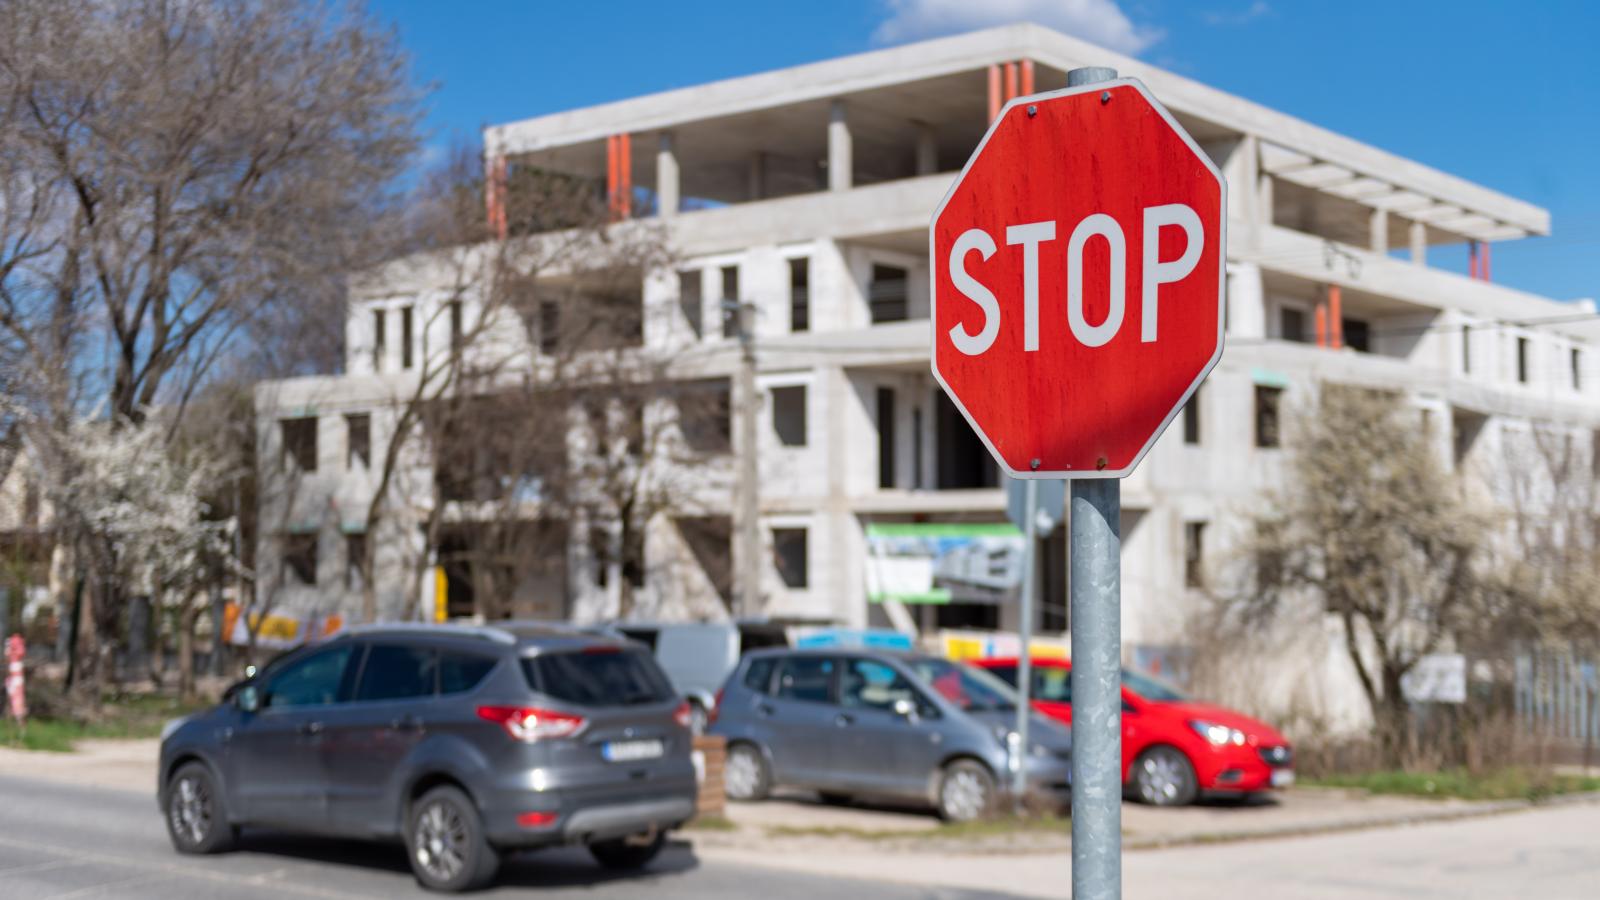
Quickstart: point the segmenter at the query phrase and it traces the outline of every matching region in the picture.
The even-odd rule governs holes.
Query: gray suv
[[[725,779],[728,795],[735,800],[760,800],[778,785],[817,789],[826,801],[875,796],[927,801],[947,820],[964,821],[984,815],[1008,784],[1015,744],[1016,694],[1007,684],[979,669],[931,656],[887,651],[759,650],[747,655],[725,684],[711,733],[728,739]],[[1062,801],[1070,800],[1070,729],[1036,715],[1030,716],[1030,746],[1022,756],[1030,789]]]
[[[354,629],[335,639],[288,654],[233,690],[221,706],[170,725],[161,745],[158,797],[174,847],[185,854],[223,851],[246,825],[351,837],[404,840],[415,876],[427,888],[451,891],[480,887],[493,879],[501,852],[567,843],[585,843],[600,864],[615,868],[641,868],[658,854],[666,833],[695,814],[696,781],[687,709],[646,649],[628,641],[559,628],[509,624],[495,627],[381,626]]]

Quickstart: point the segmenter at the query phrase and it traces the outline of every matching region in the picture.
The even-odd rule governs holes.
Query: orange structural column
[[[1342,314],[1341,289],[1336,285],[1329,285],[1328,290],[1328,298],[1330,346],[1335,349],[1343,348]]]
[[[1328,344],[1328,324],[1327,307],[1325,303],[1318,303],[1315,310],[1315,330],[1316,346],[1325,348]]]
[[[1018,67],[1016,62],[1009,62],[1005,64],[1005,99],[1007,103],[1018,95]]]
[[[1031,95],[1034,91],[1034,62],[1030,59],[1025,59],[1020,62],[1021,74],[1021,93],[1024,95]]]
[[[499,239],[503,239],[507,236],[506,195],[507,186],[506,182],[507,164],[504,156],[497,155],[490,158],[485,194],[487,224],[492,234]]]
[[[632,185],[631,178],[632,173],[631,152],[631,134],[623,134],[618,137],[619,147],[619,159],[618,163],[619,177],[618,218],[631,218]]]

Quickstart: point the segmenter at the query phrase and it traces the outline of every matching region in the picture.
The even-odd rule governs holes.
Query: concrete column
[[[1386,255],[1389,249],[1388,214],[1386,209],[1377,208],[1371,211],[1370,224],[1370,240],[1372,252],[1379,254]]]
[[[1262,233],[1261,223],[1262,219],[1260,199],[1261,175],[1259,164],[1259,139],[1254,135],[1246,135],[1234,151],[1239,157],[1239,186],[1243,202],[1239,207],[1247,217],[1249,223],[1248,236],[1252,247],[1260,247]]]
[[[1268,173],[1262,171],[1257,178],[1256,203],[1256,227],[1259,232],[1263,233],[1273,225],[1274,215],[1273,177]]]
[[[656,165],[657,215],[664,218],[672,217],[677,214],[680,202],[680,172],[675,150],[673,132],[668,131],[660,133]]]
[[[935,131],[931,125],[921,122],[917,122],[916,167],[916,175],[927,175],[936,173],[938,169],[937,141]]]
[[[748,168],[748,200],[758,200],[766,197],[766,154],[758,151],[751,155]]]
[[[847,109],[845,101],[836,99],[831,104],[828,134],[828,159],[829,189],[833,191],[849,190],[853,184],[853,156],[852,139],[847,116]]]
[[[1422,222],[1413,221],[1410,225],[1409,236],[1412,263],[1419,265],[1426,265],[1427,246],[1426,227]]]

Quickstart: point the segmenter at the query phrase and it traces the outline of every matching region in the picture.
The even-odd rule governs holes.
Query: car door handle
[[[323,723],[316,721],[303,723],[299,728],[300,734],[307,736],[318,736],[322,733],[324,728]]]
[[[855,724],[855,719],[852,715],[845,713],[840,713],[834,718],[835,725],[839,727],[845,727]]]
[[[758,714],[765,717],[771,717],[775,712],[774,707],[764,703],[757,706],[757,710]]]
[[[420,720],[414,716],[407,715],[391,721],[390,728],[397,731],[422,731],[422,724]]]

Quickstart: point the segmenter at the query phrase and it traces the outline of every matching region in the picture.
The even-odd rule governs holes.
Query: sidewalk
[[[156,787],[156,769],[159,756],[159,740],[87,740],[78,742],[76,752],[64,753],[19,750],[0,747],[0,773],[23,777],[63,781],[75,784],[114,789],[147,792],[153,799]]]

